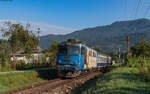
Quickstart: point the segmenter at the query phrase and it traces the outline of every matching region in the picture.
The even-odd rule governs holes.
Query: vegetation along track
[[[65,94],[69,92],[73,89],[85,83],[85,82],[98,76],[103,73],[99,71],[100,72],[91,72],[87,74],[83,75],[82,76],[70,79],[58,79],[60,78],[52,80],[46,82],[40,83],[30,86],[23,88],[22,88],[8,92],[2,93],[5,94]],[[106,72],[106,71],[110,69],[104,69],[100,71]]]

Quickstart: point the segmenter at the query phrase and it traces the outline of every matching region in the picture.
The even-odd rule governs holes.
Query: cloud
[[[41,36],[49,34],[67,34],[72,32],[76,30],[78,29],[75,29],[61,26],[57,26],[55,25],[49,24],[38,22],[34,22],[22,21],[8,20],[0,20],[0,27],[3,27],[4,26],[4,22],[9,21],[13,23],[19,23],[24,25],[28,23],[31,25],[31,29],[34,31],[36,31],[38,27],[39,29],[40,27],[41,33],[40,34]]]

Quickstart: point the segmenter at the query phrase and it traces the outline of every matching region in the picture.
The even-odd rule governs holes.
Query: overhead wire
[[[144,2],[143,1],[145,0],[141,0],[141,11],[140,9],[141,15],[139,16],[143,17],[142,13],[143,14],[142,12],[144,11]]]
[[[125,4],[124,9],[125,7],[124,11],[124,15],[126,19],[127,17],[127,0],[125,0]]]
[[[137,6],[135,10],[135,14],[134,17],[136,20],[140,7],[140,3],[141,5],[142,0],[138,0]]]
[[[133,9],[131,11],[130,18],[134,18],[135,13],[134,15],[137,5],[138,5],[138,3],[134,6],[135,5],[131,5],[134,7],[130,9]],[[130,0],[130,2],[131,2],[131,1]],[[133,2],[133,4],[134,4],[134,3]]]
[[[145,18],[150,10],[150,6],[148,6],[144,14],[144,16]]]
[[[145,18],[148,14],[150,10],[150,4],[146,9],[144,14],[143,17]]]

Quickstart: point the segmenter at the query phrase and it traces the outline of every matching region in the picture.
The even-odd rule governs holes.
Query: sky
[[[0,23],[4,22],[9,20],[13,22],[20,22],[24,24],[29,23],[33,24],[35,30],[38,27],[42,28],[41,29],[41,35],[52,34],[65,34],[78,30],[86,28],[110,24],[116,21],[120,21],[136,19],[141,18],[150,18],[150,1],[148,0],[0,0]]]

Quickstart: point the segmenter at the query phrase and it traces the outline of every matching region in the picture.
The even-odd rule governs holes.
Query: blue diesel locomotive
[[[93,70],[98,68],[99,67],[104,67],[110,64],[110,60],[112,59],[108,56],[104,54],[99,53],[91,48],[85,45],[85,44],[78,40],[72,39],[68,39],[67,41],[59,43],[58,46],[58,50],[56,62],[57,66],[58,74],[60,77],[74,77],[78,76],[83,72],[81,71],[89,70]]]

